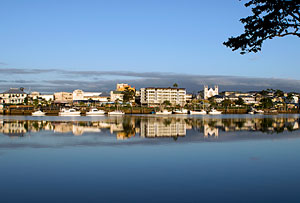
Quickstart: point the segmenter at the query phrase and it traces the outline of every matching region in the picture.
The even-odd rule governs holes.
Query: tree
[[[127,87],[126,87],[123,93],[123,100],[124,102],[128,102],[134,99],[135,93],[135,91],[131,89],[130,89]]]
[[[213,107],[215,107],[216,106],[215,97],[210,97],[208,100],[210,105]]]
[[[235,104],[238,105],[244,105],[244,100],[240,97],[239,96],[238,100],[235,101]]]
[[[263,96],[267,96],[269,92],[265,90],[263,90],[259,93]]]
[[[245,7],[251,7],[253,15],[240,19],[240,20],[244,25],[244,33],[237,37],[230,37],[227,42],[222,43],[226,46],[230,48],[234,51],[240,49],[242,54],[253,52],[255,53],[261,50],[262,45],[264,41],[268,39],[272,39],[275,37],[282,37],[290,35],[300,37],[300,10],[300,0],[251,0],[247,3],[245,3]]]
[[[166,100],[162,103],[162,104],[166,106],[171,106],[171,105],[170,101]]]
[[[27,105],[28,105],[28,97],[25,97],[24,100],[24,104]]]
[[[288,93],[287,97],[286,98],[288,102],[291,102],[293,99],[293,95],[294,97],[293,93]]]
[[[39,100],[38,99],[34,99],[33,104],[34,106],[38,106],[39,102]]]
[[[275,91],[275,95],[278,97],[283,97],[284,96],[284,92],[278,89]]]
[[[232,100],[226,99],[221,102],[223,107],[228,108],[230,105],[231,107],[232,102],[230,101]]]
[[[267,97],[264,98],[260,100],[262,101],[260,101],[263,108],[269,108],[273,107],[273,103],[271,98]]]
[[[177,82],[176,84],[175,82],[173,85],[174,88],[177,88],[178,86]]]

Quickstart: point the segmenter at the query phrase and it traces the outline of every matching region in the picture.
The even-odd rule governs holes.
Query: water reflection
[[[104,131],[114,135],[117,139],[122,140],[135,137],[146,138],[163,138],[170,137],[176,140],[177,138],[187,136],[187,132],[192,132],[193,135],[202,136],[204,138],[213,138],[218,139],[221,131],[223,136],[228,132],[241,131],[254,132],[260,132],[270,134],[274,133],[279,134],[285,132],[291,132],[299,129],[299,117],[273,117],[251,118],[204,118],[182,117],[158,117],[126,116],[124,117],[111,117],[98,121],[58,121],[36,120],[14,120],[6,119],[0,120],[0,133],[10,136],[11,138],[28,136],[35,133],[43,131],[48,131],[53,133],[56,135],[63,135],[66,133],[77,136],[92,134],[100,134]]]

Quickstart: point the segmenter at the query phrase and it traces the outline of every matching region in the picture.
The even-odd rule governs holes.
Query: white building
[[[33,99],[43,99],[47,101],[54,101],[54,95],[52,94],[41,94],[38,92],[31,92],[28,96],[32,98]]]
[[[245,104],[257,104],[260,102],[256,101],[256,100],[254,96],[243,96],[239,98],[242,98]]]
[[[110,94],[110,98],[111,102],[113,102],[117,101],[122,102],[123,100],[124,95],[123,91],[111,91]]]
[[[299,99],[298,96],[293,95],[295,96],[292,97],[292,101],[290,102],[295,103],[299,103]]]
[[[46,100],[47,101],[54,101],[54,95],[52,94],[42,94],[44,95],[40,95],[39,97]]]
[[[213,90],[213,88],[208,88],[208,87],[206,84],[204,87],[204,99],[207,99],[214,96],[219,94],[218,91],[218,87],[219,86],[215,85]]]
[[[27,96],[27,92],[26,94],[23,90],[23,88],[10,88],[9,90],[0,94],[0,103],[13,104],[19,104],[24,103],[24,100]]]
[[[105,103],[110,102],[110,94],[104,93],[103,92],[100,96],[99,102],[101,103]]]
[[[99,101],[101,100],[101,96],[102,92],[85,92],[82,90],[81,90],[78,89],[73,91],[73,101],[89,101],[87,100]]]
[[[33,99],[38,99],[38,98],[40,95],[40,93],[38,92],[32,92],[27,96]]]
[[[153,106],[157,106],[161,104],[165,101],[169,101],[172,105],[177,105],[184,106],[186,103],[186,89],[184,88],[159,88],[150,87],[146,88],[141,88],[141,104],[144,105]]]

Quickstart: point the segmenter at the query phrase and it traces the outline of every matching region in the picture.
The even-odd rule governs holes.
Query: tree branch
[[[289,33],[279,34],[273,36],[282,37],[289,35],[294,35],[300,37],[300,33],[293,32],[291,33],[290,31]]]
[[[300,17],[298,17],[292,13],[289,14],[296,19],[298,21],[300,21]]]

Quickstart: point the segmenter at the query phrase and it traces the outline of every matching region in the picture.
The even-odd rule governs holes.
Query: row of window
[[[9,97],[21,97],[19,96],[23,97],[26,95],[23,94],[10,94]],[[4,94],[0,95],[3,97],[6,95]]]

